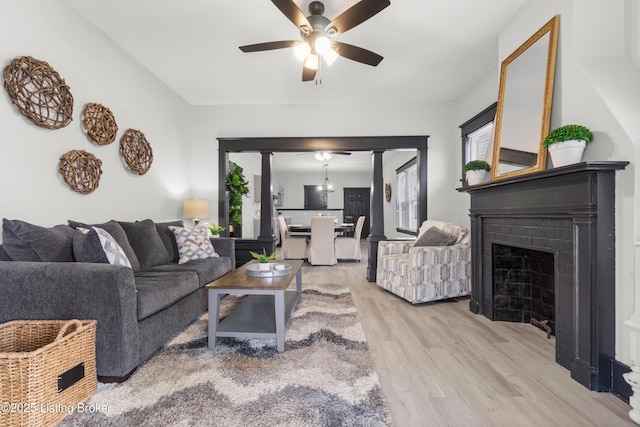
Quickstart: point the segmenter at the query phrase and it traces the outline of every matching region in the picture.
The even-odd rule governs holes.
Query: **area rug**
[[[214,352],[207,349],[207,314],[196,321],[140,367],[130,379],[122,384],[98,384],[98,392],[85,405],[91,412],[75,412],[62,421],[61,426],[294,426],[391,426],[391,421],[368,349],[367,343],[348,288],[343,285],[306,285],[287,330],[284,353],[277,353],[274,339],[249,339],[219,338]],[[221,316],[229,312],[243,297],[228,297],[223,300]]]

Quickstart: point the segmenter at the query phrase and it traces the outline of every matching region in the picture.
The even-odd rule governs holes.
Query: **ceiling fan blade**
[[[362,0],[353,6],[334,19],[327,27],[328,28],[334,27],[339,33],[343,33],[369,19],[390,5],[390,0]]]
[[[382,61],[383,57],[371,51],[352,45],[335,41],[333,41],[332,45],[337,54],[343,57],[362,63],[373,66],[377,66]]]
[[[271,0],[274,4],[287,18],[299,28],[305,27],[309,30],[311,29],[311,25],[304,14],[293,0]]]
[[[347,156],[352,154],[351,152],[341,151],[329,151],[329,153],[339,155],[347,155]]]
[[[303,67],[302,80],[303,82],[310,81],[314,80],[316,75],[317,71],[316,69],[312,69],[307,67]]]
[[[290,40],[285,41],[278,41],[261,43],[249,45],[241,46],[239,48],[241,51],[246,53],[251,52],[263,51],[279,49],[284,48],[294,47],[300,41]]]

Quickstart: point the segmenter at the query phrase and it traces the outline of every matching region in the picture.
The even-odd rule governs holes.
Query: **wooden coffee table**
[[[291,265],[291,273],[285,276],[265,277],[257,277],[246,275],[246,267],[258,261],[252,260],[222,277],[206,285],[208,292],[208,307],[209,311],[208,330],[208,349],[215,349],[216,337],[265,338],[276,338],[277,352],[284,351],[285,330],[293,310],[301,295],[301,267],[304,261],[298,260],[287,260],[282,263]],[[233,311],[221,321],[219,320],[220,302],[223,296],[230,294],[248,295]],[[294,276],[296,280],[296,291],[286,291]]]

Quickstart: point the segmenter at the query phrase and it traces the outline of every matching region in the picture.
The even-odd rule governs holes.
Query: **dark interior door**
[[[365,216],[365,219],[361,236],[362,239],[368,237],[370,229],[370,204],[371,190],[369,187],[359,188],[350,187],[352,188],[345,188],[343,193],[344,201],[343,208],[344,222],[356,222],[359,216]]]

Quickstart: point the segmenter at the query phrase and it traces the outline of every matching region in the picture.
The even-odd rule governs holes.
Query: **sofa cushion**
[[[182,227],[168,226],[174,232],[180,256],[179,264],[183,264],[193,260],[211,258],[209,257],[220,257],[215,251],[209,237],[208,229],[202,226],[197,226],[191,229]]]
[[[156,223],[155,225],[159,235],[170,257],[169,262],[178,262],[179,258],[179,253],[177,244],[175,236],[172,230],[169,229],[169,226],[184,227],[183,220],[171,221],[173,222]]]
[[[73,236],[76,231],[66,225],[57,225],[52,228],[47,228],[35,225],[19,220],[11,220],[3,218],[3,246],[4,250],[11,260],[16,261],[61,262],[74,262],[72,247]]]
[[[171,263],[155,266],[148,271],[162,271],[166,272],[173,271],[193,271],[198,275],[199,287],[202,287],[215,280],[234,269],[231,258],[227,257],[214,257],[210,258],[194,260],[184,264]]]
[[[153,266],[169,262],[170,257],[159,235],[155,225],[151,219],[146,219],[142,221],[130,222],[120,222],[139,261],[141,271],[144,271]]]
[[[83,228],[90,228],[93,226],[103,229],[109,233],[116,241],[124,251],[131,265],[132,270],[136,272],[140,271],[140,264],[136,255],[127,237],[127,235],[122,227],[118,222],[114,220],[101,224],[90,225],[71,220],[68,220],[69,225],[74,228],[82,227]]]
[[[79,233],[74,234],[73,243],[73,248],[74,256],[77,262],[104,263],[108,263],[114,265],[122,265],[131,268],[131,265],[124,251],[112,236],[103,229],[96,227],[92,227],[89,229],[78,227]]]
[[[179,300],[190,294],[198,289],[198,279],[196,273],[191,271],[175,272],[152,272],[144,271],[135,274],[135,284],[137,292],[137,314],[138,320],[144,319],[170,306]]]

